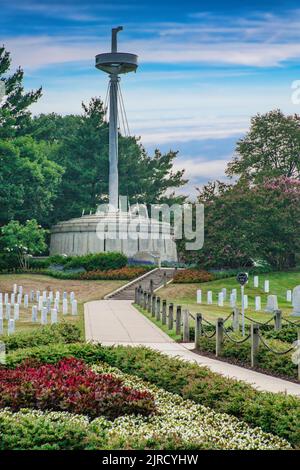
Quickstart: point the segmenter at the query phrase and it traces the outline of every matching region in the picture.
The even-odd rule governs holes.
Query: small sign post
[[[245,336],[245,313],[244,294],[244,287],[245,285],[248,281],[248,274],[244,272],[242,272],[237,275],[237,281],[241,286],[241,292],[242,314],[242,335]]]

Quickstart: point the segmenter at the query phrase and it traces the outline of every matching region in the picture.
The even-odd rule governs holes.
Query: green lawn
[[[229,303],[230,292],[234,288],[238,288],[238,301],[237,306],[241,308],[240,287],[234,277],[210,282],[195,284],[174,284],[172,283],[161,289],[157,293],[161,298],[187,309],[192,313],[198,312],[203,314],[206,319],[213,320],[219,317],[226,317],[232,310]],[[291,315],[292,311],[292,307],[290,302],[286,302],[286,290],[291,289],[300,284],[300,272],[278,272],[259,276],[259,288],[253,288],[253,280],[254,276],[250,276],[248,284],[245,287],[245,292],[248,296],[249,306],[245,314],[260,321],[267,321],[272,315],[264,311],[268,294],[263,293],[264,279],[269,279],[270,283],[270,290],[269,294],[277,294],[279,307],[285,316]],[[223,307],[218,307],[217,302],[217,295],[223,287],[227,288],[227,299]],[[254,308],[255,302],[254,300],[256,295],[261,295],[262,308],[262,312],[255,312]],[[208,306],[206,302],[208,289],[213,292],[213,304]],[[202,289],[202,304],[196,304],[196,293],[197,289]]]
[[[58,316],[60,321],[76,322],[84,333],[84,303],[89,301],[102,299],[105,295],[109,293],[128,282],[129,281],[105,281],[101,280],[97,281],[66,280],[56,279],[49,276],[33,274],[11,274],[7,275],[0,275],[0,292],[4,293],[6,292],[11,293],[13,289],[13,284],[16,283],[23,286],[23,299],[25,294],[30,294],[30,290],[40,290],[41,294],[44,290],[53,291],[59,290],[61,294],[65,291],[69,293],[73,291],[78,302],[78,316],[72,316],[70,304],[69,306],[69,315],[62,315],[61,309]],[[16,322],[16,332],[24,331],[28,331],[40,326],[40,323],[32,323],[31,318],[31,308],[33,304],[29,302],[29,308],[25,309],[23,305],[20,309],[20,320]],[[7,326],[5,320],[4,327],[4,331],[6,331]],[[13,306],[11,309],[11,315],[13,315]],[[39,312],[38,318],[41,316]]]

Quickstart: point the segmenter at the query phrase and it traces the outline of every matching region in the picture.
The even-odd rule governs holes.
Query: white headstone
[[[15,301],[15,295],[16,294],[12,293],[10,299],[11,306],[12,305],[14,305]]]
[[[207,294],[207,304],[209,304],[209,305],[213,303],[212,292],[213,291],[208,291]]]
[[[232,293],[235,297],[237,300],[237,290],[235,287],[233,290],[232,288]]]
[[[41,316],[41,324],[43,325],[47,324],[47,307],[43,307],[42,309]]]
[[[292,300],[292,290],[287,290],[286,294],[286,298],[287,302],[291,302]]]
[[[5,293],[4,298],[4,304],[6,305],[8,302],[8,293]]]
[[[49,294],[49,299],[52,304],[53,298],[53,291],[50,291]]]
[[[222,288],[223,297],[223,301],[226,301],[227,295],[227,289],[226,288]]]
[[[56,291],[55,296],[55,298],[59,300],[60,298],[60,292],[58,291]]]
[[[50,313],[51,307],[51,302],[49,298],[46,300],[47,313]]]
[[[63,315],[67,315],[68,313],[68,302],[66,298],[64,298],[63,301]]]
[[[65,290],[63,293],[63,299],[67,299],[67,293]]]
[[[19,294],[22,296],[23,292],[23,287],[21,286],[19,286],[18,289]]]
[[[255,299],[255,311],[260,311],[261,309],[261,298],[260,296],[256,296]]]
[[[13,293],[15,293],[16,295],[17,291],[17,284],[14,284],[13,287]]]
[[[247,309],[248,307],[248,295],[245,294],[244,297],[244,308]]]
[[[28,294],[25,294],[24,297],[24,307],[27,308],[28,308]]]
[[[6,320],[9,320],[10,318],[11,307],[10,303],[7,303],[6,306]]]
[[[299,316],[300,314],[300,284],[293,289],[293,315]]]
[[[0,321],[0,335],[4,334],[3,333],[3,319],[1,316]]]
[[[14,304],[14,318],[15,320],[19,320],[19,304],[15,303],[17,304]]]
[[[54,302],[54,307],[57,311],[58,313],[59,311],[59,299],[56,298]]]
[[[73,303],[71,302],[75,299],[75,295],[73,291],[70,293],[70,303]]]
[[[269,280],[265,280],[264,285],[264,291],[265,293],[269,293]]]
[[[3,295],[4,294],[0,293],[0,302],[2,305],[3,301]]]
[[[58,319],[57,318],[57,311],[54,307],[52,310],[51,308],[51,324],[53,324],[57,323]]]
[[[234,293],[231,293],[230,296],[230,307],[234,308],[236,305],[236,297]]]
[[[257,288],[259,287],[259,276],[255,275],[254,278],[254,287]]]
[[[265,309],[266,312],[273,312],[276,310],[278,310],[278,304],[277,295],[268,295],[267,298],[267,305]]]
[[[40,295],[38,302],[38,310],[41,311],[43,307],[43,299]]]
[[[39,302],[40,295],[40,291],[38,289],[36,292],[36,301]]]
[[[203,290],[199,289],[197,291],[197,304],[201,304],[202,302],[202,291]]]
[[[43,291],[42,297],[44,302],[45,300],[46,302],[47,296],[47,291],[45,291],[47,290]]]
[[[32,321],[33,323],[37,322],[38,313],[38,309],[36,305],[33,305],[32,308]]]
[[[77,301],[75,298],[72,303],[72,315],[77,315]]]
[[[30,302],[32,303],[34,300],[34,290],[31,290],[30,293]]]
[[[22,302],[22,295],[20,292],[17,296],[17,303],[20,305]]]
[[[223,307],[224,305],[224,301],[223,292],[220,292],[218,295],[218,305],[219,307]]]
[[[15,331],[15,320],[13,319],[9,319],[8,324],[8,335],[13,334]]]

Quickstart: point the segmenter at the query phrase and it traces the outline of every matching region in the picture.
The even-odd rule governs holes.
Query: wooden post
[[[138,305],[141,306],[142,304],[142,289],[141,284],[138,289],[139,293],[138,294]]]
[[[151,301],[152,295],[149,291],[148,293],[147,296],[147,310],[150,314],[151,312]]]
[[[224,329],[224,322],[223,318],[218,318],[216,324],[216,357],[218,357],[222,352],[223,345]]]
[[[153,294],[153,279],[150,279],[150,293]]]
[[[166,271],[164,271],[163,276],[163,284],[165,288],[167,284],[167,276]]]
[[[257,355],[259,347],[259,325],[255,324],[251,324],[251,367],[255,367],[255,366],[257,362]]]
[[[136,286],[135,291],[135,299],[134,303],[137,304],[138,304],[138,289]]]
[[[239,309],[236,307],[235,306],[233,310],[232,325],[233,331],[239,331]]]
[[[143,293],[143,309],[146,310],[147,308],[147,293],[145,290]]]
[[[195,349],[199,349],[199,341],[202,335],[202,315],[201,313],[197,313],[196,315],[195,322]]]
[[[275,310],[274,313],[274,317],[275,321],[274,328],[276,330],[280,330],[282,327],[282,311],[280,310]]]
[[[171,303],[169,304],[168,319],[168,328],[169,330],[173,330],[174,322],[174,308],[173,303]]]
[[[189,319],[189,312],[188,310],[184,310],[183,313],[183,342],[189,342],[190,340],[190,336]]]
[[[176,335],[181,335],[181,306],[177,306],[176,311]]]
[[[162,324],[165,325],[166,325],[166,315],[167,305],[167,301],[165,300],[163,300],[162,305]]]
[[[156,307],[156,295],[152,295],[152,305],[151,316],[154,317],[155,317]]]
[[[156,302],[156,320],[159,321],[160,321],[161,316],[160,315],[161,311],[160,313],[160,297],[157,297]]]

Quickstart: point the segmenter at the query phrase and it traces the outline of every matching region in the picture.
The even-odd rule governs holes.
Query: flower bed
[[[0,408],[8,407],[15,411],[24,408],[32,408],[44,410],[62,410],[80,414],[85,414],[91,417],[104,416],[112,418],[125,414],[136,414],[147,415],[155,411],[155,405],[152,395],[146,391],[141,392],[122,385],[122,381],[110,374],[95,374],[83,361],[73,358],[60,360],[56,365],[47,364],[34,366],[26,363],[12,370],[0,369]]]
[[[175,283],[197,283],[213,281],[214,280],[214,276],[213,274],[206,271],[194,269],[187,269],[183,270],[177,271],[173,279],[174,284]]]
[[[86,280],[131,280],[136,278],[144,274],[149,270],[154,268],[138,267],[124,267],[120,269],[115,269],[104,271],[96,270],[82,273],[79,275],[79,279]]]
[[[6,360],[7,367],[14,368],[27,358],[34,359],[44,363],[54,363],[66,357],[74,356],[90,364],[102,361],[119,368],[124,372],[135,375],[169,391],[211,408],[218,412],[225,413],[235,416],[253,427],[259,426],[265,431],[286,439],[296,448],[300,448],[300,401],[298,397],[282,394],[270,393],[258,391],[246,383],[224,377],[196,364],[190,364],[176,358],[172,358],[147,348],[137,347],[103,347],[99,345],[83,344],[56,344],[49,346],[43,346],[25,349],[20,349],[7,355]]]
[[[92,373],[101,377],[109,375],[114,381],[122,382],[122,386],[141,394],[149,394],[154,397],[157,409],[157,413],[148,416],[136,415],[123,415],[110,420],[105,417],[100,416],[92,420],[83,415],[74,415],[64,412],[47,412],[23,410],[16,413],[6,410],[0,411],[0,449],[106,449],[183,449],[246,450],[255,449],[266,450],[289,449],[290,445],[285,440],[264,432],[259,428],[251,428],[246,424],[229,415],[218,413],[206,407],[159,388],[133,376],[125,374],[105,364],[92,365]]]

